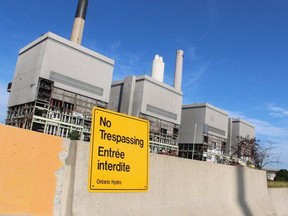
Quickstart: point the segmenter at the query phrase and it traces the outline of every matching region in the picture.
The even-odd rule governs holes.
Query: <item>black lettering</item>
[[[124,159],[125,157],[125,153],[118,150],[120,149],[117,149],[116,151],[111,148],[107,149],[106,150],[103,146],[99,146],[98,149],[98,156],[107,157],[112,157]]]
[[[97,169],[100,170],[112,171],[123,172],[130,172],[130,165],[126,164],[124,163],[126,162],[120,162],[115,164],[113,163],[108,163],[107,161],[103,162],[100,162],[100,160],[98,160]]]
[[[124,159],[125,158],[125,154],[126,153],[122,152],[120,154],[121,159]]]
[[[114,143],[117,139],[115,134],[113,134],[112,136],[112,140]]]
[[[107,140],[109,140],[110,142],[111,138],[111,134],[109,133],[107,133]]]
[[[107,139],[105,138],[106,136],[105,130],[100,129],[101,135],[101,139]]]
[[[104,156],[103,153],[103,151],[104,147],[100,146],[98,148],[98,156]]]
[[[138,139],[135,135],[134,137],[122,136],[117,134],[113,134],[105,131],[106,130],[100,129],[99,128],[100,133],[100,137],[101,139],[115,142],[116,144],[121,143],[136,145],[143,149],[144,145],[144,140],[142,139]]]
[[[105,127],[109,127],[110,128],[112,124],[111,121],[105,119],[107,118],[105,116],[103,121],[103,117],[101,115],[100,117],[100,126],[102,126],[102,123]]]

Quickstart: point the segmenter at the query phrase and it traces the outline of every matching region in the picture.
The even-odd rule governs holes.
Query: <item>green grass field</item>
[[[269,188],[284,187],[288,187],[288,181],[267,181],[267,184]]]

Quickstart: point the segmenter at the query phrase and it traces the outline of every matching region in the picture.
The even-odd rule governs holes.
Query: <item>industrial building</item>
[[[153,61],[151,77],[146,75],[138,76],[129,76],[121,80],[112,83],[112,78],[114,66],[114,60],[81,46],[82,37],[85,21],[88,0],[79,0],[70,41],[50,32],[41,36],[20,50],[13,79],[8,85],[7,91],[10,92],[6,124],[31,130],[67,138],[72,131],[79,131],[80,139],[86,141],[90,141],[91,114],[92,108],[96,106],[146,119],[150,122],[150,152],[168,154],[193,159],[203,160],[213,162],[218,162],[224,159],[224,155],[230,156],[232,147],[238,136],[247,136],[254,137],[254,126],[237,119],[230,119],[228,124],[228,115],[223,111],[207,103],[186,105],[182,106],[182,90],[183,50],[177,50],[176,55],[174,86],[167,85],[163,82],[165,64],[161,56],[156,55]]]
[[[251,138],[255,138],[255,127],[249,123],[242,120],[243,119],[237,118],[229,118],[228,123],[228,135],[227,148],[227,152],[229,152],[229,155],[235,157],[235,151],[237,151],[237,145],[239,141],[239,138],[243,138],[247,137]]]
[[[156,153],[163,153],[177,156],[178,152],[178,140],[181,118],[182,96],[181,86],[182,78],[183,56],[183,50],[177,50],[176,62],[174,83],[173,87],[163,83],[164,71],[164,65],[163,58],[157,55],[156,55],[152,65],[152,77],[146,75],[140,76],[131,76],[127,77],[122,80],[113,82],[112,85],[108,109],[146,119],[150,122],[150,151]]]
[[[111,87],[114,64],[114,60],[83,47],[81,43],[84,26],[88,0],[79,0],[70,41],[50,32],[45,34],[20,50],[13,81],[6,90],[10,93],[6,123],[5,124],[63,137],[67,137],[71,131],[78,131],[81,136],[81,140],[90,141],[91,112],[94,105],[150,120],[150,134],[151,152],[164,153],[178,155],[178,136],[181,118],[182,94],[181,88],[183,60],[183,50],[177,50],[174,83],[173,87],[163,83],[165,65],[162,57],[156,55],[152,66],[152,77],[146,76],[135,76],[127,77],[123,80],[114,82]]]
[[[219,109],[207,103],[200,103],[196,104],[183,105],[182,110],[181,125],[180,129],[179,142],[179,157],[199,160],[217,163],[225,161],[226,148],[228,131],[228,114],[222,110]]]
[[[65,137],[72,131],[78,131],[82,140],[88,141],[90,137],[91,113],[93,106],[97,106],[106,108],[109,100],[114,64],[114,60],[81,46],[81,42],[87,8],[88,0],[79,0],[70,41],[50,32],[43,35],[20,50],[12,83],[9,83],[7,90],[10,94],[8,105],[8,110],[6,124],[49,134]]]
[[[93,106],[98,106],[106,108],[109,100],[110,90],[114,65],[114,61],[98,53],[92,51],[52,33],[48,32],[25,47],[20,50],[12,85],[10,84],[8,90],[10,94],[8,105],[8,112],[5,124],[63,137],[67,137],[69,133],[74,130],[78,131],[81,135],[81,140],[89,140],[90,135],[91,115],[91,110]]]

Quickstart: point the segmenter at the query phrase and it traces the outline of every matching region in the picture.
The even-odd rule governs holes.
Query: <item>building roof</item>
[[[142,75],[138,76],[135,76],[136,80],[136,82],[143,81],[148,81],[164,88],[178,94],[182,96],[182,94],[183,94],[181,90],[175,88],[163,82],[161,82],[147,75]],[[112,83],[112,86],[120,85],[120,84],[124,83],[124,79],[120,80],[114,81]]]
[[[243,119],[237,118],[230,118],[232,121],[232,123],[240,123],[245,124],[250,127],[255,128],[253,125],[248,122],[244,121]]]
[[[229,114],[224,111],[208,103],[193,103],[195,104],[190,104],[182,105],[182,109],[186,109],[201,108],[209,108],[214,110],[218,112],[227,116],[229,116],[227,115]]]
[[[113,66],[114,64],[114,60],[107,57],[89,49],[82,46],[64,38],[57,35],[51,32],[47,32],[40,37],[35,40],[21,49],[20,48],[19,55],[20,55],[30,49],[44,41],[48,39],[55,41],[63,45],[69,46],[71,48],[84,53],[87,55],[89,55]]]

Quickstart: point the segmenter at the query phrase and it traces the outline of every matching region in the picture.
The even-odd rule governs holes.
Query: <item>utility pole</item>
[[[195,123],[194,127],[194,131],[193,144],[192,157],[193,160],[194,158],[195,144],[196,138],[196,137],[197,123]]]

